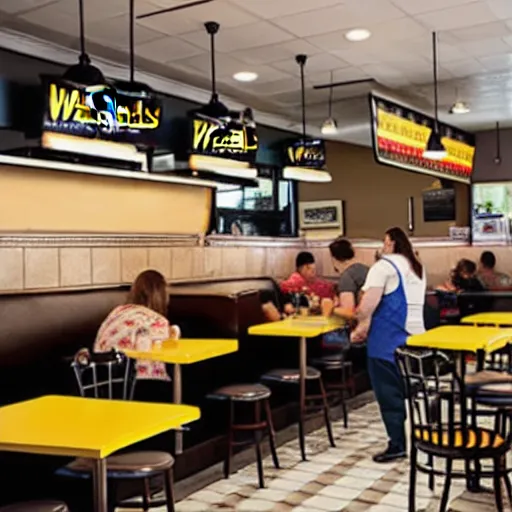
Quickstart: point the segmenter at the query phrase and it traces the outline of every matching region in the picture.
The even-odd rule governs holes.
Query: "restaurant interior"
[[[512,4],[511,0],[29,0],[0,0],[0,512],[255,511],[290,512],[502,511],[511,509],[512,383],[512,109]],[[388,258],[406,309],[400,325],[405,336],[390,360],[400,390],[399,408],[405,415],[406,446],[394,453],[384,390],[375,379],[371,341],[390,291],[370,284]],[[355,264],[370,270],[345,307],[344,273]],[[391,258],[405,258],[389,229],[397,227],[409,246],[407,274]],[[422,329],[408,331],[413,307],[420,312]],[[340,259],[333,248],[339,241],[351,247],[349,257]],[[414,304],[409,289],[417,279],[424,288]],[[368,316],[365,307],[376,288],[381,293]],[[360,340],[356,334],[367,320],[369,326]]]

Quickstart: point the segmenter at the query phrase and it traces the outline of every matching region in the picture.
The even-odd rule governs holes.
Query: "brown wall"
[[[476,140],[475,166],[473,176],[473,182],[479,182],[502,181],[511,181],[512,151],[512,129],[503,129],[500,134],[500,142],[501,164],[496,164],[495,160],[497,152],[497,139],[495,130],[477,133]]]
[[[307,201],[341,199],[345,201],[345,215],[346,235],[350,237],[367,238],[381,238],[384,231],[390,227],[397,226],[407,229],[408,219],[407,210],[409,197],[414,197],[415,211],[415,227],[414,236],[428,237],[448,236],[449,225],[468,226],[469,204],[469,187],[463,184],[455,183],[456,190],[457,222],[423,222],[422,191],[430,187],[435,180],[433,177],[376,164],[372,149],[338,142],[328,142],[326,146],[327,167],[333,178],[332,183],[322,184],[301,183],[299,187],[299,201]]]

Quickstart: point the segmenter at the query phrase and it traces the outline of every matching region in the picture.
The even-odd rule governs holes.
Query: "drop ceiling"
[[[210,3],[185,10],[137,20],[136,33],[137,69],[205,89],[209,87],[209,39],[203,27],[204,21],[217,21],[222,25],[216,41],[219,92],[259,110],[287,118],[291,130],[300,127],[300,92],[299,69],[294,59],[295,54],[306,53],[309,57],[306,67],[308,126],[319,126],[327,114],[328,90],[314,90],[312,86],[333,81],[374,79],[373,88],[382,89],[387,95],[429,112],[432,108],[431,31],[439,32],[440,107],[441,119],[469,130],[490,129],[496,121],[512,127],[512,0],[314,0],[215,0]],[[78,0],[0,0],[0,26],[72,48],[78,48]],[[88,53],[120,63],[127,63],[128,31],[128,0],[85,0]],[[334,138],[360,144],[370,144],[367,95],[371,86],[362,84],[334,89],[334,113],[341,131]],[[190,0],[135,0],[138,15],[186,3]],[[373,34],[369,40],[357,43],[348,42],[344,35],[350,28],[368,28]],[[470,104],[471,113],[459,116],[449,115],[448,110],[457,98]],[[260,76],[252,83],[237,83],[231,76],[238,71],[254,71]]]

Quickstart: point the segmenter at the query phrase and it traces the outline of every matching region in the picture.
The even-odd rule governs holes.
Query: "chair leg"
[[[167,512],[175,512],[174,501],[173,477],[173,469],[171,468],[165,472],[164,479],[165,477],[165,484],[166,500]]]
[[[430,454],[428,457],[428,464],[432,469],[429,473],[428,484],[429,490],[433,492],[435,487],[435,476],[433,472],[434,461],[434,457]]]
[[[275,439],[275,433],[270,405],[268,398],[264,403],[265,410],[269,439],[269,441],[273,463],[276,469],[280,469],[279,462],[276,448]]]
[[[233,440],[234,432],[233,428],[234,416],[234,403],[230,400],[228,405],[229,409],[228,429],[227,437],[226,441],[227,445],[226,457],[224,463],[224,476],[227,480],[231,473],[231,463]]]
[[[446,459],[446,478],[439,511],[441,512],[445,512],[447,508],[448,504],[449,494],[451,485],[452,473],[452,459]]]
[[[143,489],[142,500],[143,510],[144,512],[148,512],[150,508],[151,494],[149,478],[144,478],[143,481]]]
[[[327,431],[330,444],[332,447],[336,447],[333,435],[332,428],[330,420],[330,412],[327,400],[327,398],[322,378],[319,379],[319,384],[322,397],[323,405],[324,418]]]
[[[417,450],[414,444],[411,448],[410,459],[410,466],[409,493],[408,512],[416,512],[415,504],[416,484],[417,466],[416,468],[417,460]]]
[[[260,488],[264,488],[264,479],[262,459],[261,444],[261,440],[262,436],[260,430],[256,430],[254,433],[255,439],[255,448],[257,461],[258,479]],[[261,404],[259,401],[255,403],[255,423],[261,423]]]
[[[504,509],[503,504],[501,484],[501,462],[500,457],[494,459],[494,466],[493,477],[494,489],[496,508],[498,512],[503,512]]]

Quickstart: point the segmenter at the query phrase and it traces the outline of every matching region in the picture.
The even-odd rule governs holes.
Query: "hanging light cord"
[[[306,115],[305,92],[305,84],[304,67],[307,59],[307,55],[297,55],[296,60],[300,67],[301,85],[302,114],[302,129],[303,141],[307,140],[306,139]]]
[[[85,36],[84,13],[84,9],[83,0],[79,0],[79,11],[80,33],[80,51],[81,51],[80,55],[79,60],[82,65],[87,64],[90,62],[89,58],[85,51]]]
[[[134,34],[135,16],[134,8],[135,0],[130,0],[130,31],[129,35],[130,39],[129,43],[130,61],[130,82],[134,83],[135,61],[135,55],[134,42],[135,36]]]
[[[435,129],[437,133],[439,129],[438,114],[438,81],[437,58],[437,35],[434,31],[432,35],[433,47],[433,65],[434,87],[434,98],[435,120]]]
[[[210,36],[211,40],[211,56],[210,54],[211,62],[211,75],[212,95],[212,99],[217,99],[216,80],[216,72],[215,49],[215,34],[211,32]]]
[[[332,87],[333,81],[333,73],[332,70],[330,74],[331,78],[331,85],[329,94],[328,113],[328,118],[331,119],[332,117],[332,111],[333,91],[333,85]]]

